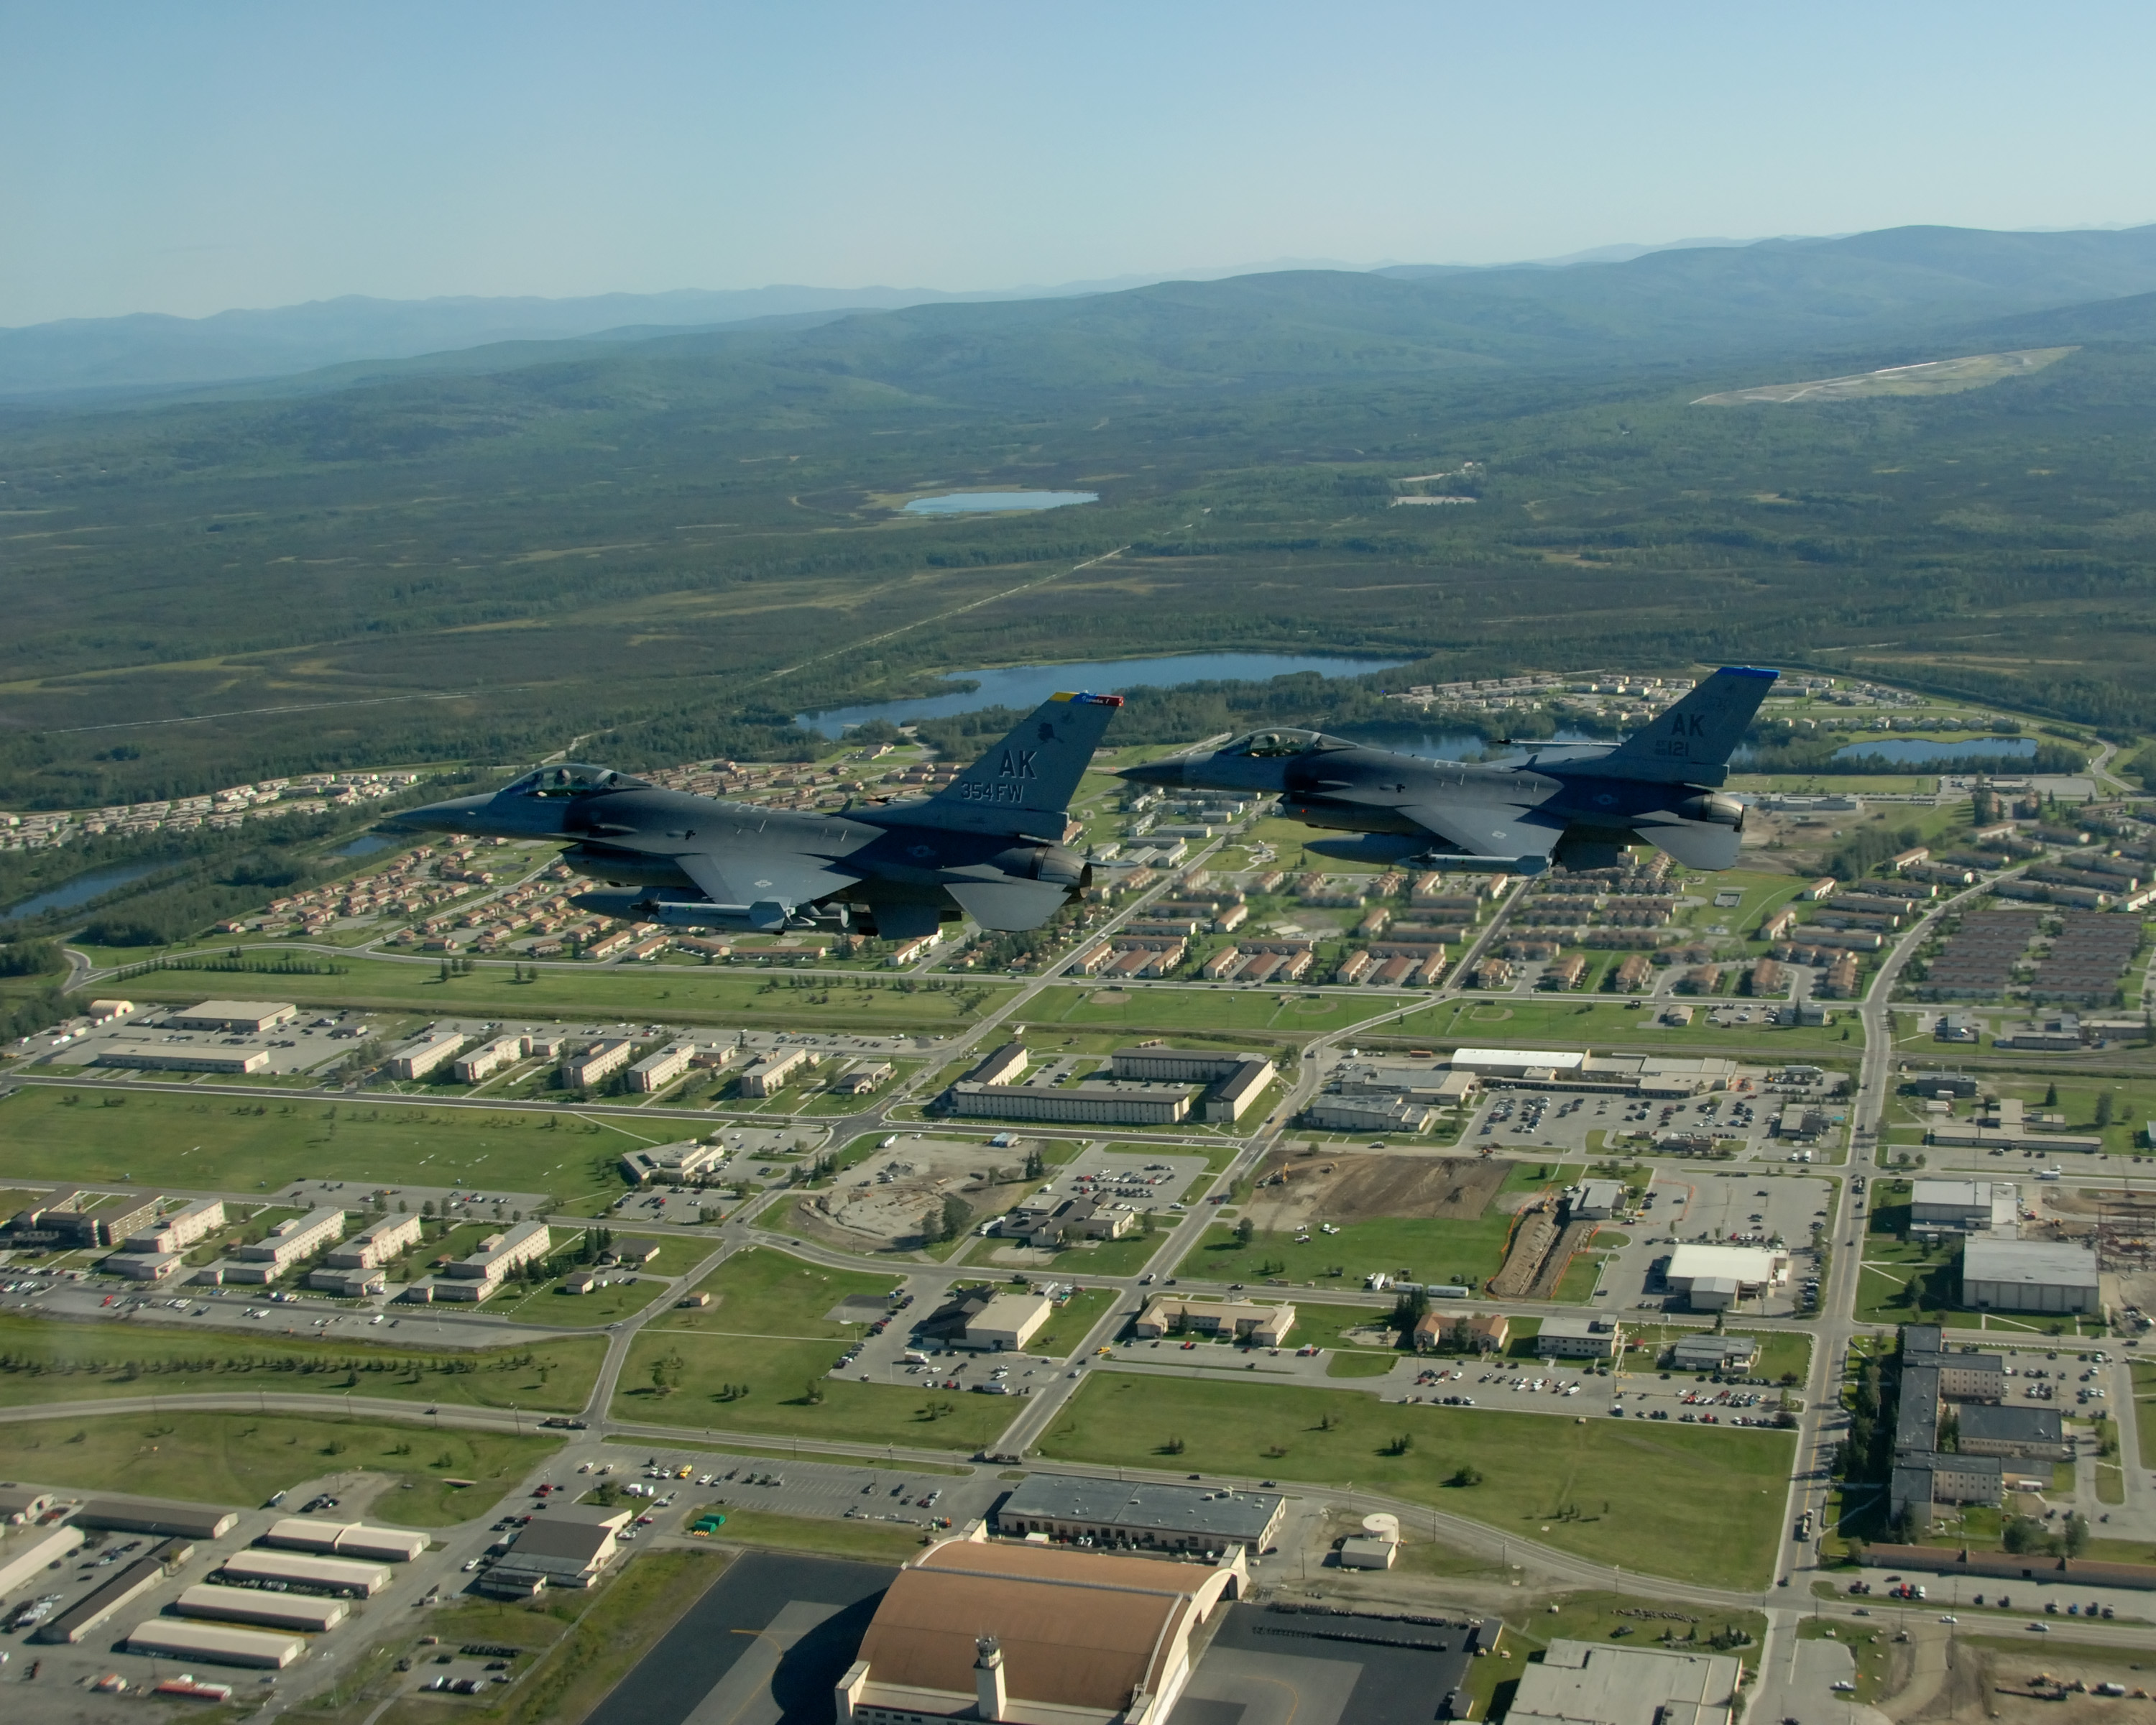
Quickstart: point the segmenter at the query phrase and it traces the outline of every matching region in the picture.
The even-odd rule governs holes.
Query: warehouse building
[[[341,1240],[346,1224],[346,1213],[340,1208],[323,1208],[279,1224],[260,1241],[237,1248],[224,1270],[225,1280],[239,1282],[268,1283],[277,1279],[296,1265]]]
[[[471,1039],[463,1032],[450,1030],[437,1030],[423,1034],[393,1050],[387,1065],[392,1078],[407,1081],[424,1080],[451,1060]]]
[[[1149,1340],[1180,1333],[1226,1336],[1258,1346],[1282,1346],[1296,1320],[1296,1308],[1291,1304],[1188,1298],[1158,1293],[1149,1298],[1132,1327],[1135,1336]]]
[[[1056,1543],[1089,1538],[1100,1545],[1141,1547],[1186,1552],[1223,1553],[1239,1546],[1255,1556],[1273,1543],[1284,1517],[1286,1498],[1281,1495],[1169,1484],[1136,1483],[1035,1473],[1029,1475],[994,1513],[997,1532],[1014,1538],[1039,1533]]]
[[[2101,1306],[2097,1256],[2093,1247],[2069,1242],[2002,1240],[1973,1235],[1964,1248],[1961,1304],[1975,1309],[2055,1313],[2096,1313]]]
[[[1054,1302],[1045,1296],[1029,1293],[997,1292],[979,1312],[967,1320],[963,1346],[997,1351],[1019,1351],[1045,1324],[1054,1312]]]
[[[270,1549],[253,1548],[234,1553],[224,1559],[219,1573],[235,1580],[289,1586],[296,1584],[362,1598],[369,1598],[389,1587],[393,1573],[386,1563]]]
[[[307,1633],[324,1633],[344,1621],[351,1609],[347,1599],[201,1583],[182,1590],[173,1608],[182,1616]]]
[[[149,1552],[127,1563],[89,1593],[41,1624],[28,1639],[34,1642],[77,1644],[93,1635],[106,1620],[165,1581],[171,1570],[191,1555],[192,1548],[178,1541],[162,1541]]]
[[[633,1509],[608,1510],[593,1506],[570,1505],[535,1518],[517,1532],[509,1550],[487,1571],[480,1584],[483,1591],[508,1597],[527,1597],[547,1587],[581,1589],[591,1586],[619,1552],[619,1535],[634,1513]]]
[[[162,1044],[129,1044],[111,1045],[100,1053],[92,1064],[97,1066],[141,1070],[193,1071],[217,1074],[251,1074],[266,1070],[270,1063],[268,1052],[259,1050],[207,1050],[172,1047]]]
[[[0,1527],[0,1598],[5,1597],[51,1566],[63,1560],[84,1543],[84,1531],[69,1522],[43,1527],[34,1525],[34,1512],[30,1520]]]
[[[1560,1639],[1550,1642],[1541,1662],[1524,1665],[1507,1719],[1513,1725],[1731,1725],[1738,1709],[1742,1661],[1726,1656],[1630,1646],[1620,1647]]]
[[[1687,1244],[1677,1245],[1666,1261],[1663,1277],[1671,1293],[1684,1297],[1694,1311],[1719,1311],[1733,1307],[1744,1299],[1760,1296],[1786,1279],[1789,1260],[1787,1254],[1759,1248]]]
[[[306,1645],[298,1635],[195,1622],[178,1618],[157,1618],[139,1624],[127,1639],[128,1651],[186,1661],[268,1669],[283,1669],[301,1656]]]
[[[2018,1226],[2019,1189],[2013,1183],[1953,1178],[1917,1178],[1912,1182],[1910,1218],[1912,1232],[1934,1236],[1947,1232],[1967,1234],[1986,1232],[2010,1235]]]
[[[153,1534],[162,1538],[204,1541],[220,1538],[238,1523],[235,1512],[214,1507],[149,1499],[102,1497],[87,1500],[72,1519],[80,1527]]]
[[[422,1532],[357,1522],[337,1522],[310,1517],[289,1517],[276,1522],[261,1538],[268,1546],[383,1562],[407,1562],[417,1559],[429,1547],[429,1537]]]
[[[292,1004],[237,1000],[210,1000],[168,1014],[163,1022],[167,1028],[223,1031],[234,1034],[261,1034],[287,1023],[297,1016],[298,1009]]]
[[[981,1084],[963,1080],[951,1086],[947,1094],[950,1111],[957,1115],[1065,1122],[1133,1125],[1169,1125],[1183,1122],[1191,1112],[1192,1092],[1181,1086],[1097,1083],[1052,1088],[1005,1084]]]
[[[882,1597],[854,1661],[835,1686],[839,1725],[916,1725],[951,1718],[1055,1720],[1057,1725],[1164,1725],[1186,1688],[1192,1669],[1190,1639],[1222,1601],[1240,1591],[1245,1573],[1241,1552],[1214,1566],[1066,1549],[1036,1543],[996,1545],[978,1538],[942,1541],[905,1566]]]

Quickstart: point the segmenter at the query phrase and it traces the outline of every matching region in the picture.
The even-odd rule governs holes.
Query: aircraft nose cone
[[[1139,763],[1118,770],[1117,776],[1143,783],[1163,785],[1180,785],[1185,782],[1186,762],[1180,757],[1163,760]]]

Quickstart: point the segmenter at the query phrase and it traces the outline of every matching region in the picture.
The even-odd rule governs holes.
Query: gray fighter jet
[[[1088,865],[1062,843],[1069,803],[1121,696],[1058,693],[935,797],[870,803],[832,813],[783,810],[685,794],[603,768],[569,762],[538,768],[498,792],[420,807],[391,817],[388,824],[480,836],[561,839],[569,867],[615,886],[576,897],[579,907],[612,916],[668,925],[770,931],[821,927],[903,939],[928,933],[963,913],[989,930],[1019,931],[1040,927],[1090,881]]]
[[[1279,793],[1283,814],[1310,824],[1374,836],[1353,844],[1319,841],[1321,853],[1401,858],[1424,846],[1428,865],[1537,875],[1555,862],[1576,869],[1614,866],[1625,845],[1642,839],[1696,869],[1722,870],[1736,864],[1746,806],[1715,790],[1727,781],[1727,762],[1778,672],[1738,666],[1716,670],[1644,729],[1616,745],[1531,744],[1518,756],[1476,764],[1423,760],[1305,729],[1253,732],[1209,753],[1173,757],[1123,769],[1122,776],[1150,784]]]

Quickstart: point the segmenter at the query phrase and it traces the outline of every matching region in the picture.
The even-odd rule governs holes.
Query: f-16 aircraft
[[[1122,697],[1058,693],[936,796],[822,812],[776,809],[673,792],[609,768],[571,762],[542,767],[495,793],[430,804],[391,816],[389,824],[475,835],[562,839],[564,863],[617,889],[578,895],[578,907],[607,916],[670,925],[768,931],[824,926],[901,940],[927,933],[964,913],[988,930],[1019,931],[1040,927],[1090,881],[1088,865],[1062,843],[1070,799]]]
[[[1312,825],[1422,840],[1432,847],[1423,860],[1431,865],[1537,875],[1555,861],[1573,869],[1614,866],[1625,845],[1643,839],[1692,868],[1721,870],[1736,865],[1746,806],[1715,790],[1727,781],[1727,762],[1778,672],[1731,666],[1717,670],[1643,729],[1616,745],[1528,744],[1523,755],[1479,764],[1430,761],[1363,745],[1312,730],[1276,729],[1250,732],[1209,753],[1173,757],[1122,769],[1122,776],[1147,783],[1281,794],[1282,814]],[[1339,854],[1376,854],[1383,841],[1331,846]]]

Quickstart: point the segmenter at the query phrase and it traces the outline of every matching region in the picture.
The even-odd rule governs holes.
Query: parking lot
[[[956,1527],[985,1515],[1007,1489],[990,1472],[960,1476],[791,1459],[781,1455],[752,1456],[614,1444],[563,1481],[572,1488],[590,1489],[603,1467],[612,1466],[605,1478],[619,1486],[639,1488],[620,1502],[636,1504],[640,1519],[629,1531],[643,1537],[680,1532],[688,1516],[712,1504],[783,1514],[881,1522],[927,1529],[947,1521]]]
[[[1829,1180],[1748,1168],[1673,1168],[1665,1163],[1656,1168],[1642,1204],[1640,1220],[1622,1227],[1628,1240],[1604,1271],[1602,1286],[1607,1291],[1597,1309],[1661,1310],[1666,1301],[1651,1270],[1679,1241],[1768,1246],[1779,1240],[1784,1250],[1809,1249],[1813,1223],[1828,1219],[1834,1191]],[[1810,1259],[1794,1257],[1789,1282],[1765,1301],[1764,1315],[1784,1316],[1794,1312]],[[1756,1301],[1744,1309],[1758,1312]]]
[[[1171,1214],[1181,1214],[1183,1194],[1206,1168],[1205,1158],[1148,1147],[1123,1147],[1111,1151],[1107,1142],[1090,1142],[1074,1158],[1035,1189],[1029,1203],[1048,1204],[1069,1198],[1093,1199],[1104,1209],[1139,1214],[1155,1212],[1166,1220]]]

